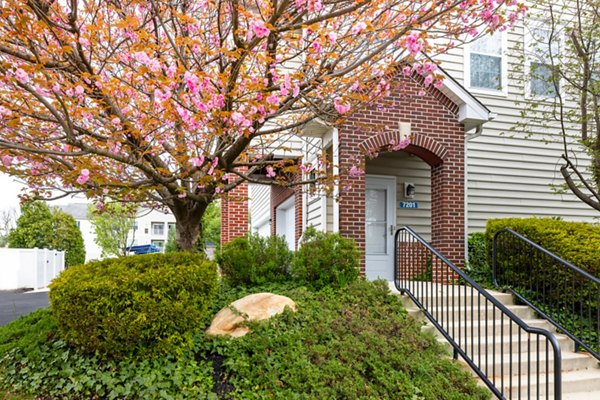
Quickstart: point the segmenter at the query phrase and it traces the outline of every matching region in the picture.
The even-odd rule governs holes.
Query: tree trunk
[[[189,200],[178,200],[171,209],[176,219],[176,241],[179,248],[183,251],[195,252],[198,251],[197,243],[200,237],[202,229],[202,218],[208,206],[209,202],[203,203],[193,202]]]

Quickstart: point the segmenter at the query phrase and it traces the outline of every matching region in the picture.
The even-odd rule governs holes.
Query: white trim
[[[332,140],[333,170],[332,172],[334,176],[339,176],[339,133],[338,129],[334,127],[332,130]],[[339,184],[334,184],[333,193],[333,232],[338,234],[340,230],[339,227],[340,212],[339,207]]]
[[[507,31],[503,32],[497,32],[496,35],[500,35],[501,45],[501,77],[500,75],[501,83],[501,89],[490,89],[471,86],[470,77],[470,57],[471,53],[470,49],[472,44],[470,43],[466,44],[464,48],[464,57],[463,61],[464,67],[464,78],[465,86],[471,93],[496,96],[508,97],[508,51],[507,53],[508,46]]]

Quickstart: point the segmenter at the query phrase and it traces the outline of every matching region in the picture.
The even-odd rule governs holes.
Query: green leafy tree
[[[8,247],[15,248],[51,248],[52,244],[53,232],[52,213],[46,202],[36,201],[37,202],[26,203],[21,206],[21,214],[17,221],[15,229],[11,231],[8,237]]]
[[[52,220],[53,234],[51,242],[51,247],[57,250],[65,250],[65,263],[67,267],[85,263],[85,248],[83,238],[80,230],[75,219],[67,213],[59,209],[52,210]]]
[[[126,248],[132,246],[135,239],[135,233],[134,228],[137,211],[137,207],[133,205],[114,202],[106,204],[103,210],[99,211],[91,206],[88,211],[88,215],[93,226],[96,236],[95,241],[102,249],[102,256],[123,256],[127,255]]]
[[[12,248],[45,248],[65,251],[65,263],[67,267],[83,263],[85,259],[85,249],[81,233],[74,218],[61,210],[52,210],[45,202],[37,201],[24,204],[21,209],[21,215],[17,221],[15,229],[11,231],[8,237],[8,246]]]

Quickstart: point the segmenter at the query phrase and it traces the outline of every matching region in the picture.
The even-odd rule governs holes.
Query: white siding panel
[[[250,218],[250,224],[253,230],[261,226],[270,219],[271,199],[270,197],[271,193],[271,187],[268,185],[255,184],[251,183],[248,188],[249,198],[249,205],[248,203]]]
[[[570,193],[557,194],[551,186],[565,183],[560,172],[562,141],[556,128],[549,129],[538,126],[530,126],[527,134],[511,130],[522,118],[521,113],[526,100],[524,84],[518,70],[523,70],[517,53],[523,46],[523,29],[522,25],[507,31],[507,48],[504,55],[508,58],[508,92],[486,93],[472,89],[471,92],[496,115],[495,119],[485,124],[482,134],[467,143],[467,196],[468,228],[469,232],[484,230],[486,221],[490,218],[540,216],[558,216],[568,220],[593,222],[597,213]],[[465,53],[464,48],[456,48],[452,53],[438,57],[443,68],[460,83],[464,85]],[[589,156],[581,151],[576,156],[583,170],[589,162]]]

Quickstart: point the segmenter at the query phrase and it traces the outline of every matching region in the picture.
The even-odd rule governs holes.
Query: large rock
[[[257,293],[242,298],[235,301],[228,306],[220,310],[215,316],[210,326],[206,332],[209,335],[229,335],[233,337],[239,337],[243,336],[249,332],[249,328],[245,324],[246,321],[255,321],[268,319],[275,315],[282,313],[286,307],[296,312],[296,305],[293,300],[287,297],[270,293]]]

